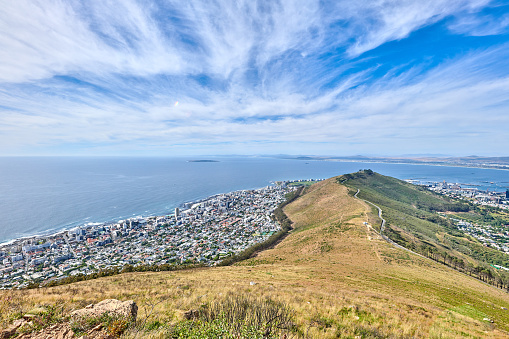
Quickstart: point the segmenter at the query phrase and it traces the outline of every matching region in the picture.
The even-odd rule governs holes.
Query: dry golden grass
[[[140,305],[139,319],[143,321],[148,316],[147,323],[157,320],[165,323],[179,321],[182,313],[230,293],[269,297],[285,302],[294,309],[298,335],[314,338],[359,337],[427,337],[435,338],[474,337],[507,337],[509,326],[509,309],[509,296],[504,292],[439,264],[393,247],[384,241],[369,227],[362,223],[369,220],[367,214],[370,207],[348,195],[345,187],[335,183],[334,178],[311,186],[307,194],[285,208],[285,212],[295,224],[295,229],[279,245],[235,266],[197,269],[177,272],[131,273],[68,285],[34,290],[3,292],[2,298],[8,295],[23,295],[22,308],[27,309],[38,304],[63,304],[70,308],[76,308],[108,298],[133,299]],[[148,338],[164,337],[164,333],[152,332],[143,334]],[[495,323],[486,322],[482,318],[491,318]]]

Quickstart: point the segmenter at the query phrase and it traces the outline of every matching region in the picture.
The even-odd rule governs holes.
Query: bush
[[[230,294],[224,298],[202,306],[198,312],[198,318],[194,320],[188,320],[177,323],[170,331],[170,338],[266,338],[279,338],[279,335],[287,332],[293,330],[293,311],[286,304],[267,298],[259,298],[248,296],[241,296]]]
[[[170,331],[168,337],[178,339],[190,338],[225,339],[252,339],[277,338],[273,336],[265,336],[263,332],[254,328],[242,327],[240,331],[234,333],[230,331],[229,324],[223,319],[216,319],[210,322],[206,322],[201,320],[193,321],[190,320],[177,323]]]

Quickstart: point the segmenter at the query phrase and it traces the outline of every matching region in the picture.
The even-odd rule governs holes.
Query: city
[[[509,254],[509,232],[508,227],[509,221],[505,220],[469,220],[470,215],[462,213],[451,214],[438,212],[443,216],[449,218],[456,225],[459,230],[481,242],[484,246],[494,248]],[[449,183],[445,182],[437,182],[422,184],[421,185],[434,192],[448,196],[452,198],[465,200],[477,206],[495,211],[500,208],[503,211],[509,211],[509,189],[505,192],[483,191],[476,188],[464,187],[458,183]],[[411,180],[406,181],[413,183],[418,183],[417,181]]]
[[[424,185],[424,186],[433,191],[455,198],[465,199],[475,204],[500,208],[509,210],[509,189],[505,192],[496,192],[487,190],[483,191],[473,187],[462,187],[462,185],[458,183],[449,183],[445,182],[435,182]],[[417,182],[413,180],[406,180],[410,182]]]
[[[174,215],[131,218],[114,223],[89,225],[50,235],[20,239],[6,245],[0,246],[0,289],[26,287],[31,283],[44,283],[79,274],[85,275],[100,271],[127,265],[151,265],[195,263],[209,265],[213,265],[226,256],[240,252],[256,243],[262,242],[280,229],[279,224],[272,219],[272,213],[277,206],[285,200],[285,195],[296,188],[279,181],[276,185],[254,190],[245,190],[216,195],[195,203],[185,205],[183,211],[176,207]]]

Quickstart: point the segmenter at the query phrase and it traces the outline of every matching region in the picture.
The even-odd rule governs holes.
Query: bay
[[[205,198],[212,195],[236,190],[257,188],[269,185],[271,181],[316,178],[325,178],[369,168],[382,174],[402,179],[411,179],[423,181],[443,181],[474,185],[479,189],[502,192],[509,188],[509,171],[488,169],[401,164],[293,160],[256,157],[156,158],[106,157],[0,157],[0,243],[19,237],[49,232],[93,222],[107,222],[140,215],[146,216],[169,214],[184,203]],[[218,162],[189,162],[202,159],[214,160]]]

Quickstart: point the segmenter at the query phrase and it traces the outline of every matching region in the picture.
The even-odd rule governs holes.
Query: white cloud
[[[87,6],[91,16],[85,17],[68,2],[53,0],[36,1],[21,0],[3,2],[0,14],[0,75],[0,82],[20,82],[79,72],[105,73],[116,72],[121,73],[126,72],[138,75],[182,71],[182,63],[181,56],[175,53],[175,47],[163,41],[157,27],[152,23],[148,13],[142,7],[131,1],[123,1],[119,3],[88,1]],[[128,41],[126,37],[131,37],[133,41]]]
[[[260,71],[286,53],[294,51],[307,56],[332,46],[344,47],[350,56],[357,56],[386,42],[407,37],[412,31],[450,15],[473,12],[487,4],[489,0],[444,0],[416,1],[411,0],[343,1],[335,3],[324,3],[317,0],[287,1],[246,1],[224,2],[199,0],[181,1],[172,0],[165,3],[139,2],[134,0],[116,1],[103,1],[93,0],[82,3],[59,0],[20,0],[4,2],[0,22],[0,81],[15,82],[47,78],[57,75],[88,72],[94,74],[126,73],[140,76],[160,73],[173,74],[210,73],[229,78],[234,74],[239,77],[254,66]]]
[[[328,3],[316,1],[168,1],[164,3],[143,3],[135,1],[89,1],[86,5],[55,0],[37,1],[6,1],[0,16],[0,87],[0,137],[1,153],[43,145],[82,144],[113,149],[133,145],[155,149],[184,144],[197,148],[216,143],[280,145],[282,153],[287,145],[328,143],[330,147],[347,144],[387,146],[394,139],[406,140],[404,147],[422,147],[425,140],[451,138],[457,141],[468,141],[465,135],[489,133],[500,140],[509,141],[499,125],[507,126],[508,74],[499,73],[500,60],[507,59],[506,45],[455,59],[426,73],[414,68],[404,73],[387,71],[385,78],[373,79],[375,67],[359,70],[349,59],[390,41],[405,38],[413,31],[452,15],[464,20],[473,16],[490,1],[433,0],[421,2],[408,0],[388,1],[347,1]],[[458,21],[449,28],[473,33],[483,25]],[[55,75],[68,75],[89,83],[73,83],[51,78]],[[323,52],[337,53],[325,66]],[[210,83],[203,84],[195,79],[201,75]]]
[[[499,126],[509,126],[509,117],[505,112],[509,96],[506,90],[509,85],[509,76],[484,79],[482,69],[503,52],[504,47],[479,54],[474,54],[451,62],[431,71],[416,82],[404,84],[397,78],[393,81],[381,80],[370,85],[357,86],[363,78],[351,78],[338,88],[311,99],[301,94],[278,93],[277,100],[266,100],[254,92],[244,92],[240,101],[235,91],[221,95],[210,93],[212,99],[206,103],[187,97],[182,97],[177,108],[171,103],[147,102],[142,111],[127,102],[104,101],[102,97],[86,96],[93,103],[98,100],[99,107],[38,95],[24,100],[25,110],[42,112],[39,116],[11,110],[0,117],[1,134],[0,141],[1,145],[49,143],[57,144],[61,142],[98,144],[119,143],[149,144],[157,148],[165,145],[221,143],[240,144],[263,141],[267,143],[333,143],[337,145],[349,143],[385,145],[392,140],[405,140],[405,146],[431,150],[442,140],[484,145],[494,138],[507,141],[507,135]],[[16,104],[11,92],[0,97],[5,104]],[[485,136],[483,142],[467,137],[474,134]]]
[[[348,27],[350,35],[355,39],[354,44],[348,47],[348,55],[357,56],[381,45],[386,42],[406,38],[414,31],[425,26],[436,22],[450,15],[459,15],[477,10],[487,5],[491,0],[429,0],[425,1],[403,0],[380,0],[376,1],[339,2],[339,8],[347,15],[346,20],[352,20]]]
[[[509,32],[509,14],[502,15],[501,17],[496,17],[489,15],[480,15],[477,13],[471,13],[471,14],[458,17],[449,25],[449,29],[455,33],[460,34],[464,34],[472,36],[482,36],[504,34]]]

